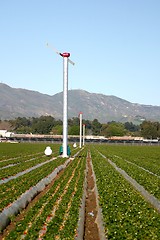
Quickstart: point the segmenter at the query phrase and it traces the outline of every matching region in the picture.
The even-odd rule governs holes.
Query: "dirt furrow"
[[[101,226],[100,227],[101,223],[99,220],[99,208],[97,196],[96,191],[96,187],[95,178],[93,170],[91,158],[90,153],[88,153],[87,160],[87,165],[88,169],[87,176],[87,185],[86,194],[85,209],[85,213],[84,232],[84,240],[98,240],[107,239],[104,237],[104,233],[100,232],[103,231],[103,230]]]

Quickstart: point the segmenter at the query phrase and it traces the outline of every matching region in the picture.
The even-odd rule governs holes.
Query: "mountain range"
[[[132,122],[136,124],[140,124],[144,120],[156,121],[160,121],[160,106],[144,105],[136,103],[132,103],[126,100],[113,96],[88,92],[84,90],[76,90],[68,90],[68,118],[78,117],[79,112],[83,112],[83,118],[85,119],[92,120],[96,119],[102,123],[106,123],[110,121],[125,122]],[[35,91],[18,88],[13,88],[3,83],[0,83],[0,119],[5,120],[14,119],[18,117],[39,117],[43,115],[50,115],[57,119],[62,119],[63,105],[63,92],[58,93],[52,96]]]

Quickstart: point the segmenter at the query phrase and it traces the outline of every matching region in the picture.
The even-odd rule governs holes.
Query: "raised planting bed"
[[[102,209],[103,217],[105,225],[105,230],[108,234],[108,239],[160,239],[160,231],[159,233],[160,225],[160,215],[134,188],[126,179],[111,166],[109,162],[105,159],[104,159],[95,149],[91,151],[92,155],[92,160],[97,181],[97,186],[98,188],[100,205]]]
[[[54,182],[52,186],[48,190],[36,203],[23,214],[23,219],[16,222],[16,226],[14,228],[4,239],[68,239],[74,239],[77,233],[78,220],[79,216],[79,209],[81,204],[83,192],[83,188],[85,172],[86,160],[86,156],[85,158],[81,152],[81,157],[77,157],[73,160],[71,162]]]

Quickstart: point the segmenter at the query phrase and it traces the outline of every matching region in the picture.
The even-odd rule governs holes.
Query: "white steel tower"
[[[62,157],[68,157],[68,150],[67,152],[68,146],[68,62],[73,65],[76,64],[69,59],[70,55],[70,53],[61,53],[56,50],[52,48],[56,53],[63,57],[63,152]],[[49,47],[48,43],[47,46]]]

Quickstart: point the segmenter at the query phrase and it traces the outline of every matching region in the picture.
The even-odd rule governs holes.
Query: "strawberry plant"
[[[159,231],[160,227],[160,216],[158,212],[152,208],[134,188],[107,162],[101,155],[96,152],[92,150],[92,158],[94,169],[96,175],[97,181],[97,185],[99,193],[99,199],[102,210],[104,220],[105,224],[105,229],[107,233],[109,239],[160,239],[160,233]]]

